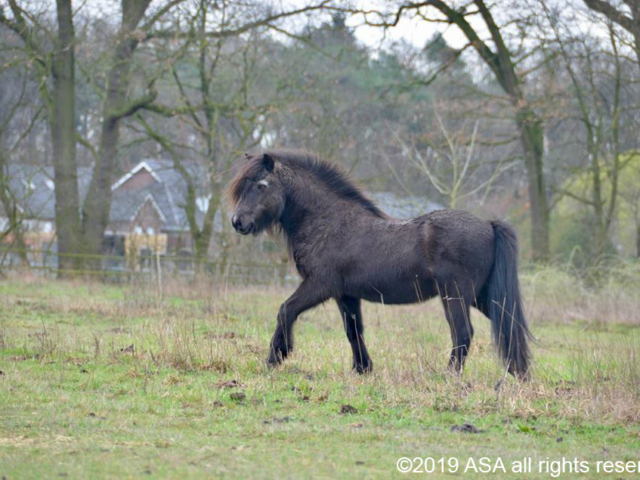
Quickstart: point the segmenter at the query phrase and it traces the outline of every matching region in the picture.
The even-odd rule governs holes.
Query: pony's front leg
[[[283,360],[293,348],[293,326],[299,315],[327,300],[329,296],[320,285],[308,279],[305,279],[291,297],[282,304],[278,313],[276,329],[271,341],[269,356],[267,362],[269,366],[275,366]]]

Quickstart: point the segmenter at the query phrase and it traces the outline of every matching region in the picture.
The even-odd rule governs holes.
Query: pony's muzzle
[[[235,215],[232,218],[232,225],[235,230],[239,233],[243,235],[249,234],[253,230],[254,224],[252,221],[243,220],[241,216]]]

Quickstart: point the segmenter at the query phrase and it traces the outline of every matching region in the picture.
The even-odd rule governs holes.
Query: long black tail
[[[479,309],[491,320],[494,341],[510,373],[519,378],[524,379],[528,378],[529,365],[531,357],[528,341],[532,337],[527,325],[523,310],[517,271],[518,244],[516,235],[511,226],[499,221],[493,221],[495,254],[493,267],[488,279],[481,291],[478,300]]]

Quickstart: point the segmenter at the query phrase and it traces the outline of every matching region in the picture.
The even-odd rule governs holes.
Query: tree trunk
[[[592,162],[591,168],[592,174],[592,198],[596,233],[593,242],[593,259],[595,263],[601,260],[608,242],[608,232],[607,223],[605,219],[603,195],[598,152],[591,152]]]
[[[75,86],[74,33],[71,0],[57,0],[57,12],[58,34],[53,55],[52,73],[53,81],[50,118],[52,141],[55,190],[55,209],[58,250],[58,274],[66,275],[67,271],[77,266],[77,258],[72,255],[78,253],[79,217],[79,200],[76,158],[75,117]]]
[[[83,251],[89,254],[96,255],[101,253],[102,240],[104,232],[108,224],[112,197],[111,185],[117,158],[117,147],[119,139],[119,122],[111,118],[104,118],[101,131],[100,143],[97,162],[94,168],[89,188],[89,193],[84,201],[82,214]],[[107,96],[106,104],[111,103],[111,93]],[[97,268],[97,262],[91,261],[92,268]]]
[[[24,236],[24,232],[22,226],[22,219],[17,205],[13,198],[9,189],[8,178],[5,172],[5,160],[0,151],[0,202],[7,217],[8,221],[8,227],[4,232],[0,232],[0,243],[4,241],[7,236],[13,236],[12,247],[15,246],[22,266],[29,266],[29,264]]]
[[[220,206],[221,192],[221,186],[212,179],[211,196],[207,210],[204,217],[202,229],[198,231],[194,244],[196,255],[201,261],[205,261],[208,254],[210,244],[214,229],[214,224],[215,216]]]
[[[549,211],[545,187],[543,167],[544,145],[544,135],[540,119],[529,109],[525,107],[519,110],[516,115],[517,125],[519,130],[525,158],[525,166],[527,174],[528,191],[531,220],[531,242],[534,261],[546,261],[549,257]]]
[[[151,94],[136,101],[128,101],[128,89],[130,82],[131,61],[135,50],[139,42],[135,31],[149,4],[150,0],[123,0],[123,16],[113,58],[113,64],[108,75],[107,92],[103,107],[103,117],[98,154],[87,196],[84,202],[82,215],[83,251],[89,254],[98,256],[101,252],[103,236],[109,221],[112,193],[111,186],[117,163],[117,159],[121,120],[135,112],[154,98]],[[98,261],[89,261],[93,268],[99,268]]]

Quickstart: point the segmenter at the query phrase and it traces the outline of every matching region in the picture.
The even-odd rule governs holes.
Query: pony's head
[[[234,210],[232,221],[233,228],[240,234],[245,235],[252,233],[256,235],[274,225],[280,218],[284,209],[286,196],[284,187],[277,174],[278,165],[272,156],[266,153],[261,155],[247,155],[246,163],[236,175],[229,187],[229,197]]]

